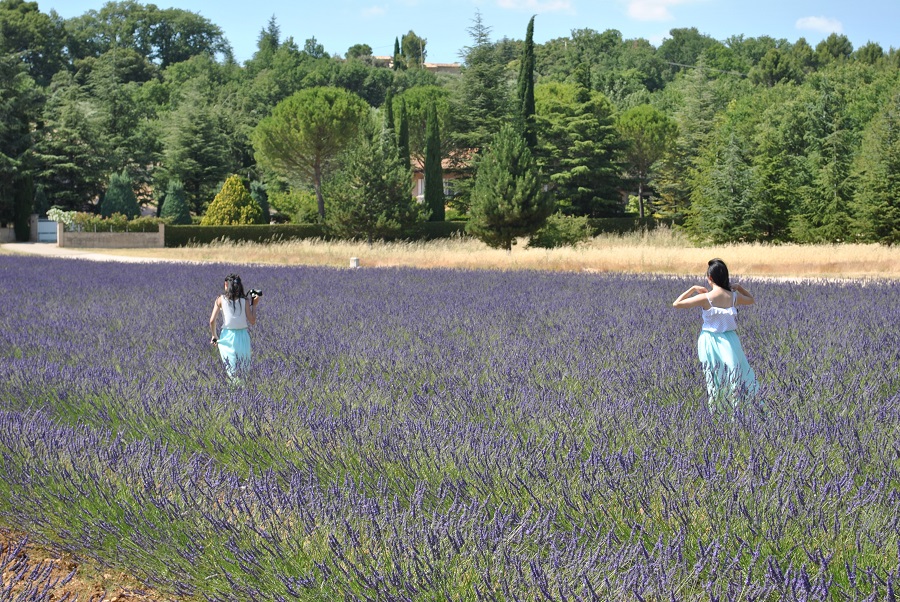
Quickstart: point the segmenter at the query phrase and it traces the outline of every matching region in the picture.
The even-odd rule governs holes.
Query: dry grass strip
[[[806,245],[736,244],[700,247],[692,245],[677,231],[662,229],[655,232],[599,236],[582,245],[549,250],[526,247],[524,238],[509,252],[493,249],[471,238],[456,238],[425,242],[367,243],[313,240],[279,242],[266,244],[222,242],[178,248],[154,249],[117,249],[104,251],[111,254],[186,261],[349,267],[351,257],[357,257],[361,267],[383,267],[404,266],[432,268],[614,272],[676,274],[703,273],[709,258],[720,257],[728,264],[732,273],[748,276],[818,278],[900,278],[900,248],[873,244]],[[104,249],[92,249],[99,254]]]

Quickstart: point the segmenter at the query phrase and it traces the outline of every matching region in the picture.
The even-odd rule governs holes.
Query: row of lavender
[[[760,304],[740,313],[741,338],[762,383],[764,407],[747,408],[732,418],[708,416],[695,348],[699,316],[670,309],[671,300],[692,281],[664,277],[485,272],[245,267],[243,282],[266,291],[260,322],[253,332],[254,372],[240,388],[229,385],[208,340],[206,319],[229,266],[123,265],[0,256],[0,278],[11,295],[0,317],[0,521],[61,547],[123,568],[161,591],[207,599],[561,600],[622,599],[885,599],[900,583],[900,352],[898,284],[749,283]]]

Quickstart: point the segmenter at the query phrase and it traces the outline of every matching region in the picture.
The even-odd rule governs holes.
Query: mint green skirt
[[[698,339],[698,356],[703,367],[707,389],[710,412],[728,411],[737,407],[746,399],[757,395],[759,388],[755,373],[749,364],[738,337],[735,331],[720,333],[703,330]]]
[[[251,344],[248,329],[227,329],[223,328],[219,335],[217,346],[228,375],[233,378],[237,377],[242,371],[246,371],[249,368],[251,360]]]

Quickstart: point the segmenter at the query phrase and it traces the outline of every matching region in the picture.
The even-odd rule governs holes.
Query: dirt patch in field
[[[2,590],[11,584],[13,597],[27,590],[48,591],[48,601],[111,602],[176,602],[175,598],[165,597],[144,587],[132,577],[88,561],[78,561],[66,554],[30,541],[21,533],[0,528],[0,563],[2,567]]]

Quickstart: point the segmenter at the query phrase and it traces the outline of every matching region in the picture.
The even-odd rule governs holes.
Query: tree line
[[[266,208],[243,212],[257,220],[331,221],[336,231],[372,237],[416,221],[460,216],[490,224],[503,247],[518,229],[508,215],[518,212],[537,224],[551,211],[574,218],[635,214],[674,219],[699,241],[898,242],[900,231],[900,51],[871,42],[855,50],[845,35],[833,34],[815,46],[770,37],[714,39],[692,28],[676,29],[657,47],[643,39],[626,39],[616,30],[579,29],[543,44],[533,43],[534,18],[528,23],[523,40],[493,39],[479,12],[472,16],[459,74],[435,73],[426,68],[427,41],[411,31],[396,38],[390,64],[374,57],[368,44],[355,44],[342,55],[330,54],[313,36],[302,43],[283,35],[274,16],[259,33],[254,56],[239,65],[221,30],[199,14],[126,0],[68,19],[41,12],[36,2],[0,0],[0,224],[52,207],[99,213],[106,193],[128,181],[138,203],[186,220],[206,215],[230,176],[237,176],[253,202]],[[425,172],[424,204],[411,200],[412,168]],[[313,149],[302,147],[304,133],[332,146]],[[514,190],[505,209],[498,208],[504,191]],[[520,178],[502,187],[499,177]]]

